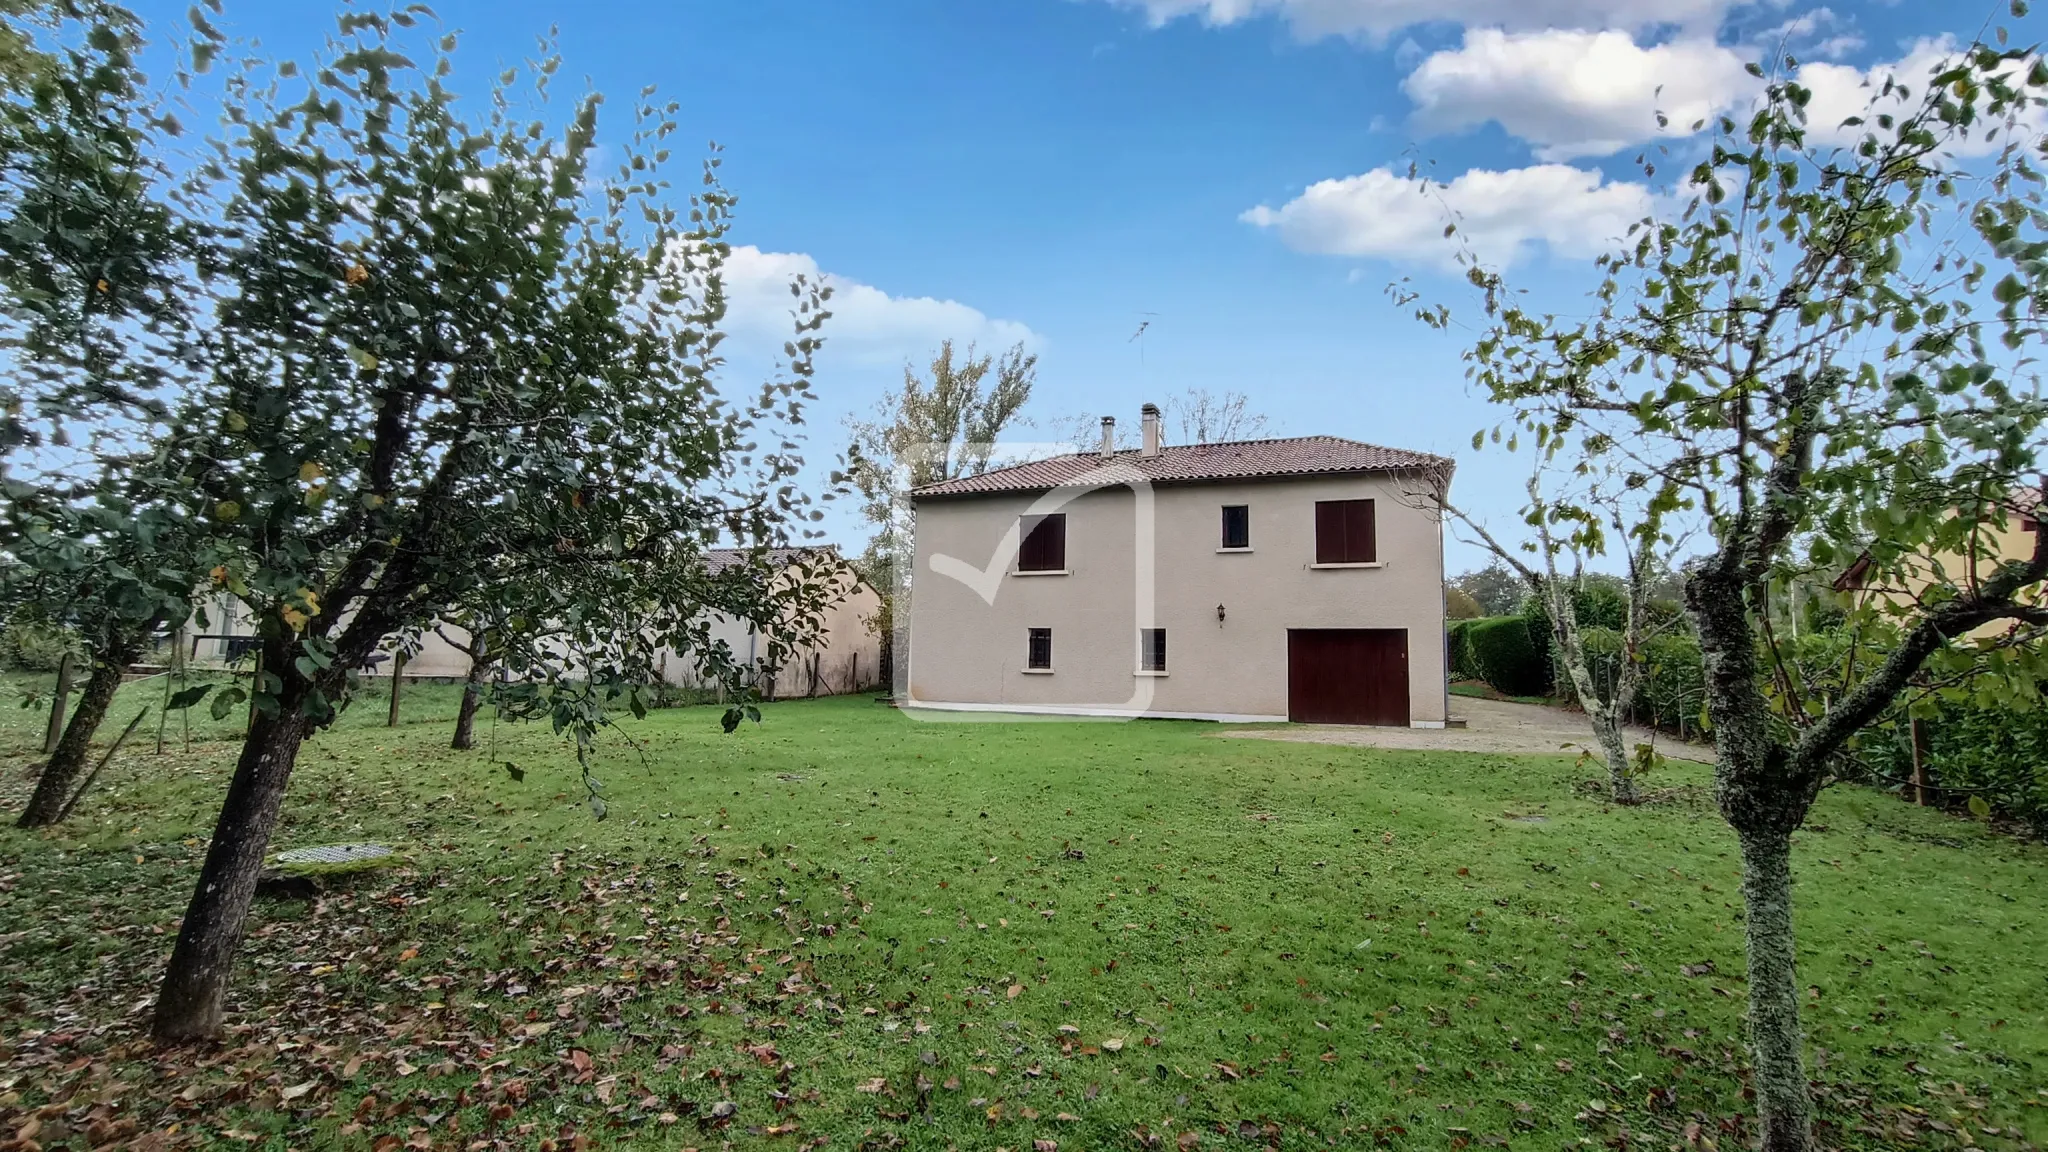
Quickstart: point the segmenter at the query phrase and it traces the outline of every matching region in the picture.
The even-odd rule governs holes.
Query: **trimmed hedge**
[[[1473,619],[1462,619],[1449,622],[1446,629],[1447,641],[1447,662],[1450,679],[1457,681],[1477,680],[1482,678],[1471,654],[1469,639],[1469,628],[1480,621]]]
[[[1704,681],[1702,656],[1696,638],[1683,632],[1655,636],[1642,644],[1641,655],[1643,666],[1629,714],[1631,721],[1685,734],[1700,731]],[[1595,626],[1582,630],[1581,638],[1593,680],[1604,698],[1610,698],[1619,674],[1623,635],[1615,629]],[[1556,682],[1560,691],[1577,696],[1569,677],[1559,668]]]
[[[1936,788],[1934,802],[1958,809],[1973,795],[1982,796],[1992,809],[2026,823],[2036,835],[2048,840],[2048,709],[1987,708],[1944,702],[1935,715],[1921,722],[1928,779]],[[1903,708],[1895,708],[1884,723],[1864,732],[1858,744],[1863,761],[1883,777],[1871,783],[1900,789],[1912,776],[1910,729]]]
[[[1550,687],[1550,672],[1546,649],[1541,649],[1534,643],[1527,619],[1519,616],[1480,619],[1467,623],[1464,633],[1471,661],[1483,680],[1500,692],[1513,696],[1543,695]]]

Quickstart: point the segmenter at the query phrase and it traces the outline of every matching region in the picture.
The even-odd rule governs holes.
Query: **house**
[[[1157,407],[1145,405],[1139,449],[1116,451],[1113,419],[1104,418],[1102,447],[927,485],[912,492],[916,532],[909,610],[908,707],[954,710],[1442,727],[1447,717],[1441,508],[1454,464],[1447,458],[1327,436],[1162,446]]]
[[[832,546],[770,549],[767,558],[770,567],[785,572],[793,565],[821,565],[838,570],[837,595],[824,609],[818,643],[799,651],[780,668],[766,668],[767,646],[758,632],[745,621],[719,613],[710,619],[710,639],[724,642],[739,664],[757,666],[756,684],[766,698],[850,694],[881,684],[881,635],[874,625],[882,604],[879,593],[850,569]],[[705,687],[689,660],[671,651],[663,654],[667,681],[685,687]],[[707,571],[714,576],[732,565],[744,563],[750,553],[737,549],[707,549],[704,554]]]
[[[796,565],[822,565],[835,570],[836,597],[824,609],[818,644],[803,649],[778,669],[766,668],[767,646],[747,622],[718,612],[711,615],[708,625],[712,642],[723,641],[739,663],[756,667],[756,684],[768,698],[852,693],[880,684],[880,636],[871,625],[881,607],[880,595],[847,566],[833,547],[821,546],[769,549],[766,560],[778,573]],[[209,592],[202,597],[207,627],[189,625],[177,639],[187,658],[204,667],[230,663],[255,650],[255,628],[244,605],[224,592]],[[409,680],[459,680],[467,677],[471,666],[468,631],[453,623],[440,623],[412,638],[412,647],[400,675]],[[669,649],[657,656],[664,680],[681,687],[706,688],[692,661]],[[748,559],[749,551],[714,547],[702,553],[707,573],[714,575]],[[388,676],[398,641],[393,636],[382,645],[373,671]]]
[[[1902,557],[1889,577],[1880,570],[1871,551],[1864,551],[1832,581],[1833,591],[1847,595],[1855,605],[1883,605],[1892,615],[1906,615],[1926,599],[1930,591],[1943,587],[1966,588],[1982,582],[2004,564],[2032,558],[2042,526],[2039,493],[2022,489],[2012,492],[2005,505],[2002,525],[1991,522],[1987,511],[1968,548],[1951,549],[1936,554]],[[1994,621],[1974,629],[1968,636],[1981,640],[2007,633],[2016,626],[2013,621]],[[2039,603],[2044,591],[2036,588],[2023,591],[2021,599]]]

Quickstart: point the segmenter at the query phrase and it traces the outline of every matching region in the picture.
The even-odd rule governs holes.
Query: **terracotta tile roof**
[[[1279,439],[1164,446],[1156,457],[1142,457],[1135,449],[1118,452],[1115,463],[1131,467],[1153,484],[1451,468],[1450,458],[1327,436],[1309,436]],[[923,486],[912,491],[915,499],[1044,490],[1079,481],[1107,464],[1097,452],[1062,455]]]

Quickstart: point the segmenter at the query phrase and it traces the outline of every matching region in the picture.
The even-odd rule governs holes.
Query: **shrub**
[[[1664,633],[1645,641],[1640,650],[1641,667],[1636,694],[1629,710],[1629,718],[1635,722],[1685,734],[1701,729],[1700,713],[1703,701],[1703,662],[1697,640],[1687,633]],[[1603,699],[1610,699],[1619,677],[1624,635],[1616,629],[1596,626],[1582,629],[1581,638],[1594,684]],[[1577,697],[1576,688],[1561,667],[1556,671],[1558,691]]]
[[[1587,659],[1589,673],[1600,699],[1611,700],[1619,677],[1623,648],[1623,635],[1618,629],[1601,626],[1581,628],[1580,642]],[[1560,666],[1553,671],[1559,691],[1577,697],[1577,691],[1568,671]],[[1579,703],[1583,706],[1586,702],[1580,698]]]
[[[1667,633],[1651,637],[1642,647],[1644,667],[1633,710],[1638,718],[1656,727],[1677,730],[1681,735],[1702,729],[1701,712],[1704,700],[1704,676],[1701,650],[1695,636],[1683,633]]]
[[[1551,680],[1546,648],[1540,651],[1532,638],[1528,621],[1519,615],[1475,620],[1466,625],[1465,634],[1472,661],[1482,678],[1495,689],[1507,695],[1541,695],[1548,690]]]
[[[1929,783],[1937,787],[1934,802],[1960,809],[1971,796],[1981,796],[1992,810],[2027,823],[2036,835],[2048,838],[2048,737],[2048,711],[1982,707],[1944,702],[1933,716],[1922,719],[1923,759]],[[1859,750],[1864,763],[1883,778],[1872,783],[1902,788],[1912,777],[1910,729],[1904,709],[1896,709],[1884,725],[1870,729],[1863,736]]]
[[[1449,677],[1453,680],[1475,680],[1483,678],[1472,656],[1469,636],[1471,627],[1480,621],[1473,619],[1454,620],[1447,625],[1447,660]]]
[[[1453,620],[1464,620],[1482,617],[1484,613],[1479,603],[1473,596],[1461,589],[1454,586],[1447,586],[1445,593],[1446,605],[1446,616]]]
[[[38,621],[18,619],[7,623],[0,633],[0,668],[13,671],[47,673],[56,671],[64,653],[74,650],[73,638],[68,632],[56,626]]]

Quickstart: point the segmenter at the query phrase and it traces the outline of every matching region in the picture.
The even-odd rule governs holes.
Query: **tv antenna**
[[[1142,368],[1145,362],[1144,344],[1143,338],[1153,322],[1150,318],[1141,321],[1134,333],[1127,341],[1127,343],[1137,343],[1139,348]],[[1146,311],[1137,314],[1144,317],[1156,317],[1159,313]]]

